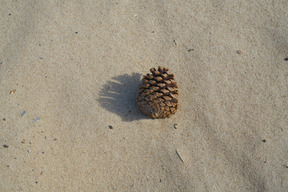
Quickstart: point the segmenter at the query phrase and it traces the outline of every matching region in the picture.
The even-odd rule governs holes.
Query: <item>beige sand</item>
[[[288,191],[288,125],[287,121],[288,71],[288,27],[287,1],[223,1],[219,0],[201,1],[137,1],[128,0],[114,1],[110,0],[94,1],[4,1],[0,3],[1,16],[0,89],[1,106],[0,111],[0,191],[164,191],[272,191]],[[142,74],[159,65],[168,67],[176,76],[180,89],[181,110],[170,119],[157,120],[147,119],[137,109],[135,103],[136,90]],[[16,88],[14,95],[8,93]]]

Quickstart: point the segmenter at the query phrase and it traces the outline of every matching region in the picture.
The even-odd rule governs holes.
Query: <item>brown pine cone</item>
[[[179,108],[178,99],[178,87],[173,74],[168,74],[168,68],[161,67],[159,66],[157,71],[155,68],[151,68],[150,70],[152,74],[148,74],[143,76],[142,85],[139,86],[138,91],[137,99],[138,107],[144,114],[152,118],[165,118],[170,116],[176,113],[178,106]]]

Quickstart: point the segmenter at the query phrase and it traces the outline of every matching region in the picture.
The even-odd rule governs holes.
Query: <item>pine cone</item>
[[[165,118],[170,116],[176,113],[178,106],[179,108],[178,99],[178,88],[174,75],[167,72],[170,69],[159,66],[157,71],[155,68],[151,68],[150,70],[152,74],[148,74],[143,76],[142,85],[139,86],[138,91],[137,99],[138,107],[144,114],[152,118]]]

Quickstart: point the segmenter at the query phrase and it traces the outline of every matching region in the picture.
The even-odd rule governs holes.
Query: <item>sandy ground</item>
[[[164,191],[213,191],[268,191],[279,192],[288,190],[288,39],[288,1],[223,1],[219,0],[195,1],[143,1],[139,0],[65,1],[5,1],[0,2],[1,17],[0,62],[0,191]],[[180,88],[180,109],[177,114],[168,119],[154,120],[146,118],[137,108],[135,98],[141,76],[157,65],[169,67],[176,77]]]

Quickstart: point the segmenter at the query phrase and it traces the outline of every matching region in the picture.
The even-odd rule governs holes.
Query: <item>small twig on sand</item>
[[[180,159],[182,162],[183,163],[184,163],[183,159],[182,159],[177,150],[178,149],[175,150],[177,155]]]

